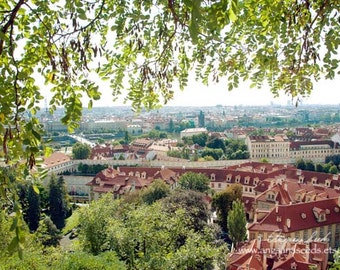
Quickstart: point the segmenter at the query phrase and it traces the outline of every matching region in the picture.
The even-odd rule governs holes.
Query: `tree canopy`
[[[88,107],[92,106],[93,100],[99,99],[98,78],[106,80],[111,87],[113,99],[120,97],[130,101],[133,109],[152,108],[165,104],[173,97],[174,89],[185,89],[190,74],[194,72],[196,78],[206,84],[226,78],[227,89],[231,90],[239,85],[240,80],[251,80],[252,86],[261,87],[265,82],[269,85],[273,94],[285,93],[296,99],[310,94],[313,88],[313,82],[322,78],[333,79],[339,72],[339,60],[337,52],[340,43],[339,0],[318,1],[267,0],[171,1],[160,0],[131,2],[127,1],[57,1],[10,0],[0,3],[0,50],[1,134],[2,155],[7,162],[18,156],[27,158],[29,164],[35,163],[34,155],[38,150],[42,129],[36,116],[44,97],[44,91],[49,90],[52,96],[47,105],[52,113],[60,105],[66,110],[62,122],[74,129],[81,116],[83,95],[89,98]],[[27,147],[20,147],[22,143]]]
[[[84,95],[89,100],[87,106],[91,108],[94,100],[100,99],[99,81],[104,80],[110,85],[113,99],[120,97],[131,102],[132,108],[137,111],[144,107],[148,109],[166,104],[173,96],[175,89],[184,89],[187,85],[190,74],[194,73],[197,80],[207,84],[225,79],[228,90],[236,88],[241,80],[251,80],[251,86],[258,87],[268,83],[275,97],[282,92],[289,95],[296,100],[310,94],[313,88],[313,82],[322,78],[333,79],[339,72],[339,58],[337,53],[340,42],[340,2],[336,0],[299,1],[287,0],[244,0],[190,1],[182,0],[124,1],[120,0],[106,1],[59,0],[45,1],[23,0],[0,1],[0,156],[5,163],[24,173],[20,177],[24,179],[31,177],[29,173],[37,162],[37,156],[41,154],[44,130],[37,116],[43,100],[47,100],[46,91],[52,95],[46,104],[51,114],[59,107],[64,107],[64,116],[60,120],[72,130],[77,127],[81,118]],[[0,186],[6,186],[10,179],[0,171]],[[21,212],[18,206],[12,206],[16,213]],[[51,149],[44,147],[45,155],[49,153]]]

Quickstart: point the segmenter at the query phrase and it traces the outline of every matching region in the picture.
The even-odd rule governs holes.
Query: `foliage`
[[[31,183],[28,187],[27,198],[27,202],[28,204],[26,212],[24,216],[24,218],[29,227],[30,231],[36,231],[39,225],[40,215],[40,199],[39,195],[34,189]]]
[[[305,170],[310,171],[315,171],[315,165],[313,161],[311,160],[307,160],[305,163]]]
[[[209,148],[218,149],[222,149],[222,150],[224,154],[226,150],[225,141],[220,138],[216,136],[210,136],[206,144],[207,147]]]
[[[228,159],[232,160],[239,159],[248,159],[250,155],[247,149],[247,147],[244,141],[235,139],[228,139],[226,140],[225,141],[225,151],[227,158]]]
[[[162,200],[162,204],[164,205],[164,209],[171,214],[175,214],[178,209],[180,208],[185,210],[186,220],[188,226],[196,231],[202,231],[209,221],[211,214],[205,194],[192,190],[174,190],[169,196]]]
[[[80,223],[82,224],[80,232],[80,238],[85,248],[95,254],[103,252],[106,250],[114,251],[118,256],[118,258],[126,263],[128,269],[185,269],[188,264],[194,269],[210,269],[214,263],[225,251],[225,245],[218,246],[211,240],[214,239],[213,232],[207,228],[196,232],[187,226],[190,221],[187,217],[186,212],[183,208],[178,207],[173,211],[167,211],[166,205],[163,204],[161,200],[150,205],[144,204],[137,204],[130,205],[123,201],[119,200],[112,201],[112,196],[105,196],[101,199],[93,203],[87,208],[82,208],[81,211]]]
[[[1,238],[0,245],[0,258],[6,257],[9,255],[8,248],[10,243],[14,236],[14,232],[11,229],[12,220],[4,210],[0,210],[0,240]]]
[[[213,208],[216,212],[217,216],[217,220],[223,231],[226,232],[228,231],[227,222],[229,212],[232,208],[232,202],[238,199],[241,200],[242,196],[242,186],[239,184],[233,184],[222,191],[215,194],[212,199],[212,206]]]
[[[201,156],[205,158],[206,157],[208,156],[213,157],[214,160],[220,160],[223,155],[223,150],[219,148],[218,149],[208,148],[207,147],[201,152]]]
[[[35,234],[36,239],[43,245],[46,246],[51,246],[55,247],[59,245],[59,243],[62,238],[61,232],[60,231],[53,222],[50,217],[46,217],[40,221],[39,226]]]
[[[149,185],[142,194],[142,198],[145,203],[150,204],[151,204],[160,199],[168,196],[170,192],[170,187],[164,181],[160,179],[156,179],[150,186]]]
[[[304,170],[306,169],[306,164],[304,160],[303,159],[299,159],[297,160],[295,165],[297,169]]]
[[[192,144],[197,144],[202,147],[206,146],[206,145],[208,138],[208,134],[206,133],[202,133],[195,135],[191,136],[192,142]]]
[[[329,156],[326,156],[325,161],[325,163],[330,163],[331,161],[334,165],[339,166],[340,164],[340,155],[333,155]]]
[[[198,118],[198,127],[205,127],[205,117],[203,111],[200,111]]]
[[[231,240],[236,247],[238,243],[239,243],[247,239],[246,217],[244,207],[242,202],[238,199],[232,202],[232,208],[229,212],[228,214],[227,221],[228,235]]]
[[[65,235],[69,233],[73,230],[79,227],[80,225],[79,219],[80,217],[80,210],[79,208],[73,211],[72,210],[72,215],[65,220],[65,226],[62,230],[62,234]]]
[[[183,153],[181,151],[177,150],[170,150],[168,151],[167,152],[167,156],[172,157],[179,158],[183,158]]]
[[[66,254],[62,257],[64,258],[54,265],[54,269],[82,270],[109,270],[113,269],[122,270],[126,269],[125,264],[119,260],[114,252],[110,251],[104,252],[97,256],[84,252],[79,251],[68,254]]]
[[[99,164],[95,164],[91,165],[80,163],[78,166],[78,171],[83,174],[94,174],[94,175],[100,172],[108,167],[108,165]]]
[[[340,268],[340,250],[338,249],[334,252],[333,257],[334,261],[331,265],[329,269],[332,270],[336,270]]]
[[[80,159],[80,160],[89,158],[89,157],[91,153],[91,149],[89,145],[84,143],[77,142],[72,146],[72,150],[73,158],[76,159]]]
[[[179,186],[183,189],[190,190],[194,190],[200,192],[205,192],[209,190],[210,188],[210,181],[208,177],[204,174],[202,173],[186,172],[180,176],[178,182]]]
[[[55,175],[52,175],[49,182],[49,214],[51,219],[58,229],[62,229],[65,225],[65,220],[71,213],[71,209],[70,207],[64,180],[62,176],[57,179]]]

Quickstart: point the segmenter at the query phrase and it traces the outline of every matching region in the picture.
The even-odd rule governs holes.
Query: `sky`
[[[282,94],[278,97],[274,97],[269,88],[265,87],[260,89],[254,88],[250,88],[248,83],[242,83],[240,87],[231,91],[227,91],[227,86],[222,83],[205,86],[199,82],[191,81],[183,91],[177,90],[172,101],[168,102],[167,106],[212,106],[221,105],[225,106],[244,105],[265,105],[276,104],[287,105],[292,104],[291,97]],[[340,78],[337,79],[322,81],[315,83],[313,92],[311,93],[310,97],[303,99],[302,104],[307,104],[336,105],[340,104]],[[111,91],[105,88],[106,92],[102,94],[102,98],[98,101],[94,103],[94,106],[111,106],[124,105],[122,101],[112,103]]]

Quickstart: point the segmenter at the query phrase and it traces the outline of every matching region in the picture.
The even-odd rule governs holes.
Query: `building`
[[[264,136],[257,136],[251,135],[246,137],[246,141],[245,141],[249,151],[251,159],[259,160],[264,158],[267,159],[279,159],[288,161],[290,156],[289,152],[290,148],[290,142],[287,135],[279,135],[271,136],[266,135]]]
[[[327,263],[328,261],[328,246],[327,242],[321,241],[314,241],[304,242],[286,238],[279,234],[273,234],[272,238],[268,240],[254,239],[242,244],[236,249],[231,251],[227,256],[227,270],[265,270],[269,269],[274,270],[310,270],[312,266],[319,270],[324,270],[328,269]]]
[[[90,187],[89,198],[90,201],[99,199],[103,194],[108,193],[112,193],[114,198],[117,199],[124,195],[134,191],[143,189],[150,185],[153,181],[157,179],[161,179],[171,187],[169,188],[175,188],[177,184],[177,176],[175,172],[169,169],[163,168],[162,169],[156,168],[147,168],[125,167],[114,169],[111,167],[100,172],[89,182],[86,185]]]
[[[259,221],[255,218],[253,223],[250,224],[248,228],[249,234],[249,240],[257,239],[260,237],[266,240],[270,238],[273,233],[281,233],[285,238],[296,239],[303,241],[308,241],[317,239],[321,239],[328,242],[331,248],[338,248],[340,245],[340,196],[337,198],[321,198],[318,200],[307,202],[301,202],[282,205],[277,204],[274,208],[270,209],[266,215]]]
[[[205,128],[188,128],[190,129],[186,129],[180,132],[180,138],[182,139],[184,137],[189,137],[194,135],[198,135],[202,133],[208,133],[207,129]]]
[[[290,160],[294,162],[300,159],[308,160],[312,160],[313,162],[324,163],[327,156],[336,155],[340,154],[340,147],[339,143],[331,140],[318,140],[316,141],[299,141],[291,142],[290,147]]]

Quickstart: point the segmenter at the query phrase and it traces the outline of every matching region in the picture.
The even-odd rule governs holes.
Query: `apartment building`
[[[286,135],[277,135],[273,136],[247,136],[245,141],[252,160],[259,160],[263,158],[276,162],[295,163],[298,159],[310,160],[317,163],[324,163],[327,156],[340,154],[340,144],[331,140],[316,140],[296,141],[290,142]]]
[[[283,134],[278,134],[273,136],[265,135],[262,136],[254,135],[247,136],[245,141],[249,151],[251,159],[260,159],[264,158],[269,159],[289,159],[290,155],[289,151],[290,149],[290,142],[287,136]]]

